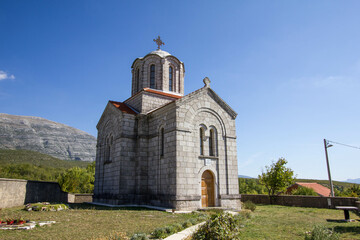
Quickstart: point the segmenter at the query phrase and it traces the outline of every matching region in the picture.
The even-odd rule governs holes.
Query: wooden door
[[[202,207],[214,207],[215,205],[215,197],[214,182],[214,178],[212,174],[208,169],[207,171],[206,171],[202,174],[201,189],[201,197]]]

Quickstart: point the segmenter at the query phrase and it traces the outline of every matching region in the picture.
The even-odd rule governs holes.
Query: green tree
[[[92,193],[94,188],[95,162],[93,162],[85,169],[77,167],[74,167],[67,170],[59,176],[58,181],[59,184],[62,190],[66,192],[77,193]]]
[[[279,160],[275,163],[274,163],[270,166],[266,166],[266,172],[264,172],[260,175],[258,176],[260,183],[264,185],[266,188],[269,196],[275,195],[279,192],[283,191],[294,182],[293,171],[289,168],[284,167],[287,163],[287,161],[283,158],[279,158]]]
[[[262,194],[266,193],[266,190],[264,186],[260,184],[258,179],[243,178],[239,178],[238,180],[239,184],[239,193],[242,194]]]

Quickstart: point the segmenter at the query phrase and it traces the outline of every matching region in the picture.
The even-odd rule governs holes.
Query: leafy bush
[[[194,233],[193,238],[195,240],[220,239],[223,240],[241,239],[239,237],[239,229],[240,223],[239,218],[235,217],[228,213],[219,213],[221,214],[214,215],[203,225]]]
[[[130,239],[131,240],[149,240],[149,239],[145,233],[137,233],[133,235]]]
[[[243,203],[244,208],[247,209],[251,210],[252,212],[255,211],[256,207],[256,205],[254,203],[250,201],[247,201]]]
[[[183,229],[183,228],[182,224],[178,223],[176,223],[172,225],[174,227],[174,231],[177,232],[184,230]]]
[[[166,233],[170,235],[171,234],[175,233],[176,231],[174,226],[170,225],[166,226],[165,225],[165,229]]]
[[[194,224],[189,220],[187,221],[185,221],[182,225],[183,228],[185,229],[192,226]]]
[[[297,195],[314,196],[318,196],[318,195],[313,189],[305,187],[300,186],[296,189],[295,189],[290,193],[293,195]]]
[[[197,217],[197,221],[200,222],[208,220],[209,216],[208,214],[204,213],[199,213]]]
[[[71,168],[67,170],[59,176],[58,181],[59,184],[62,190],[66,192],[77,193],[91,193],[93,192],[95,176],[95,162],[91,163],[93,164],[87,165],[89,166],[85,169],[77,167]]]
[[[165,228],[157,228],[154,230],[155,231],[151,233],[152,236],[156,238],[165,238],[163,237],[167,236],[167,232]]]
[[[339,234],[335,233],[334,231],[327,228],[323,226],[315,226],[312,232],[306,234],[305,236],[305,240],[338,240],[339,238]]]
[[[194,225],[199,221],[197,219],[193,218],[192,218],[188,221],[193,225]]]
[[[261,185],[259,181],[259,179],[245,178],[240,178],[238,179],[239,187],[239,193],[242,194],[267,194],[265,186]]]

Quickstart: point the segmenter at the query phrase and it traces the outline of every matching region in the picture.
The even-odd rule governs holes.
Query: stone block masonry
[[[27,180],[13,179],[0,178],[0,208],[7,208],[16,206],[20,206],[28,203],[43,202],[59,202],[68,203],[68,193],[61,191],[59,184],[56,182],[47,182]]]

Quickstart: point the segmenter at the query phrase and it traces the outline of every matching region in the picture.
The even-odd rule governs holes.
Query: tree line
[[[275,195],[284,194],[289,186],[291,186],[296,180],[294,173],[291,169],[286,167],[287,161],[283,158],[279,158],[278,162],[273,162],[272,165],[265,167],[265,172],[264,172],[256,178],[239,178],[239,194],[262,194]],[[350,185],[346,187],[340,185],[334,184],[334,190],[335,196],[348,197],[360,197],[360,185],[356,184]],[[298,195],[319,196],[313,189],[299,186],[298,188],[293,190],[290,194],[293,195]],[[315,182],[312,179],[311,182]],[[322,183],[322,185],[328,186]]]

